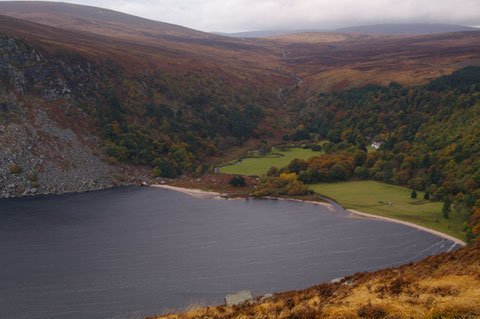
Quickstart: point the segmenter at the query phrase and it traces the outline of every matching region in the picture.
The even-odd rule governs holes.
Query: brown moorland
[[[237,82],[253,81],[264,83],[267,87],[274,81],[276,85],[288,85],[293,81],[288,75],[275,69],[280,63],[281,53],[278,49],[266,46],[255,40],[248,41],[201,32],[183,27],[141,18],[109,10],[92,7],[63,3],[37,2],[0,2],[0,33],[11,36],[20,37],[52,53],[62,50],[73,53],[78,53],[99,61],[111,60],[130,72],[139,72],[153,68],[160,68],[175,72],[194,71],[213,71]]]
[[[295,73],[305,81],[305,88],[316,91],[342,90],[348,88],[361,86],[371,83],[381,85],[388,85],[392,80],[405,85],[419,85],[424,84],[431,79],[450,73],[457,69],[471,65],[480,65],[480,32],[474,31],[430,35],[400,36],[371,35],[339,33],[305,33],[268,38],[285,52],[285,69]]]
[[[258,296],[251,304],[229,307],[222,306],[201,308],[184,313],[159,316],[150,318],[186,319],[197,318],[312,318],[480,318],[480,243],[457,251],[429,257],[419,262],[373,272],[358,273],[343,279],[337,283],[324,283],[299,291],[289,291],[275,294],[272,298],[262,302]]]
[[[246,81],[262,84],[269,88],[290,86],[296,82],[292,77],[292,72],[304,80],[300,93],[337,90],[362,86],[369,83],[387,85],[392,81],[407,85],[424,84],[429,80],[466,66],[480,64],[480,31],[425,35],[404,35],[396,36],[336,33],[303,33],[254,39],[250,38],[233,38],[202,32],[179,26],[141,18],[105,9],[64,3],[0,1],[0,12],[4,15],[56,28],[49,29],[17,20],[0,19],[0,32],[25,38],[50,48],[64,48],[106,59],[110,59],[133,71],[150,67],[160,67],[170,71],[205,70],[217,72],[240,83]]]

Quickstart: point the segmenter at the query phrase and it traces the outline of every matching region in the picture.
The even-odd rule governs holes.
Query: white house
[[[375,149],[378,150],[382,144],[384,144],[383,140],[382,142],[374,142],[370,145]]]

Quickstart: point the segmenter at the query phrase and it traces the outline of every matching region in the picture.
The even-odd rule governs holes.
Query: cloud
[[[378,23],[445,23],[469,25],[480,25],[480,13],[478,0],[360,0],[207,0],[95,0],[72,0],[76,3],[103,7],[152,19],[181,25],[204,31],[219,31],[228,32],[272,29],[303,29],[307,28],[324,29],[356,25]]]

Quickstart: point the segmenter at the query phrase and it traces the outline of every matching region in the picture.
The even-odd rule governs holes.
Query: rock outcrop
[[[128,185],[140,180],[148,179],[149,171],[121,164],[109,163],[107,158],[101,155],[101,143],[92,120],[82,107],[96,102],[93,92],[102,88],[102,75],[97,66],[81,58],[75,59],[67,55],[58,56],[39,52],[21,40],[0,35],[0,198],[40,194],[86,191],[106,188],[119,185]]]
[[[252,300],[252,295],[250,291],[248,290],[245,290],[234,293],[235,294],[230,294],[225,297],[225,305],[228,307],[235,305],[239,305],[243,304],[248,301]]]

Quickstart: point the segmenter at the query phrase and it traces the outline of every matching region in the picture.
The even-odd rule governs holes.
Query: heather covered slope
[[[270,37],[285,54],[284,63],[284,69],[294,73],[304,80],[302,87],[294,94],[323,91],[321,92],[340,91],[354,87],[360,87],[368,84],[387,85],[393,81],[405,85],[422,85],[434,78],[448,74],[462,67],[480,64],[480,31],[425,35],[374,35],[343,33],[307,33]]]
[[[308,95],[313,90],[329,91],[362,86],[369,83],[387,85],[392,81],[407,85],[425,84],[431,79],[451,72],[459,68],[480,63],[480,31],[419,35],[373,35],[336,32],[310,32],[276,36],[261,39],[228,37],[197,31],[179,26],[141,18],[109,10],[65,3],[0,1],[0,12],[4,15],[65,30],[78,32],[87,37],[95,36],[100,37],[90,42],[106,53],[102,57],[115,60],[125,67],[153,65],[171,70],[213,70],[237,81],[245,80],[261,83],[270,90],[295,84],[291,72],[304,80],[300,93]],[[19,35],[34,40],[39,38],[40,34],[31,34],[27,32]],[[61,41],[54,41],[56,46],[61,46]],[[72,43],[69,47],[75,48],[78,44]],[[89,51],[85,46],[82,51]],[[277,69],[281,64],[284,69]]]
[[[46,25],[53,26],[64,29],[83,31],[105,35],[118,37],[133,38],[141,36],[146,37],[162,37],[172,36],[190,38],[216,38],[217,36],[176,25],[150,20],[106,9],[90,6],[78,5],[71,3],[46,2],[32,1],[2,1],[0,4],[0,12],[5,15]],[[148,29],[150,32],[144,32]]]
[[[205,308],[184,313],[153,317],[156,318],[309,318],[475,318],[480,317],[480,306],[478,302],[480,295],[480,245],[477,244],[460,250],[433,256],[416,263],[369,273],[360,273],[347,277],[336,283],[324,283],[304,290],[279,293],[263,302],[257,298],[253,304],[229,307],[222,306]]]
[[[139,66],[143,69],[158,67],[172,71],[201,70],[213,70],[239,82],[247,78],[265,82],[265,84],[271,83],[270,79],[288,81],[289,77],[275,70],[280,60],[281,52],[275,48],[268,47],[256,41],[246,41],[202,32],[175,25],[159,22],[100,8],[65,3],[31,2],[0,2],[0,14],[19,20],[9,20],[7,24],[1,23],[3,31],[10,35],[16,35],[47,46],[53,44],[57,48],[68,48],[98,58],[113,60],[129,70],[138,71]],[[32,25],[26,29],[22,26],[20,20],[53,28],[48,28]]]
[[[94,165],[100,155],[110,164],[125,163],[158,168],[154,175],[173,177],[185,172],[201,172],[206,168],[203,163],[204,157],[215,155],[222,150],[242,143],[242,141],[262,132],[260,124],[266,125],[264,110],[275,97],[247,83],[233,90],[238,83],[230,81],[215,73],[200,73],[196,72],[172,73],[158,69],[152,69],[147,73],[133,74],[124,70],[113,62],[104,63],[89,59],[80,54],[62,51],[51,52],[35,42],[33,46],[23,40],[2,36],[0,59],[0,79],[3,83],[1,95],[2,144],[7,148],[2,163],[2,196],[24,195],[29,193],[85,190],[95,188],[87,186],[101,179],[103,188],[118,178],[105,164],[98,164],[105,168],[89,175],[85,180],[76,178],[72,171],[88,172],[84,165],[78,165],[79,153],[98,154],[86,162]],[[43,125],[43,121],[54,121],[70,132],[71,141],[57,138],[47,138],[44,147],[36,149],[43,134],[36,134],[35,129]],[[74,155],[61,158],[70,144],[76,142],[85,133],[89,142]],[[46,169],[52,165],[51,157],[65,166],[64,170],[51,171]],[[48,176],[59,176],[60,180],[53,180]],[[14,133],[19,130],[26,130],[26,134]],[[12,144],[12,134],[17,137]],[[57,29],[49,28],[56,35]],[[8,167],[20,167],[12,170]],[[65,183],[74,185],[65,187]]]

